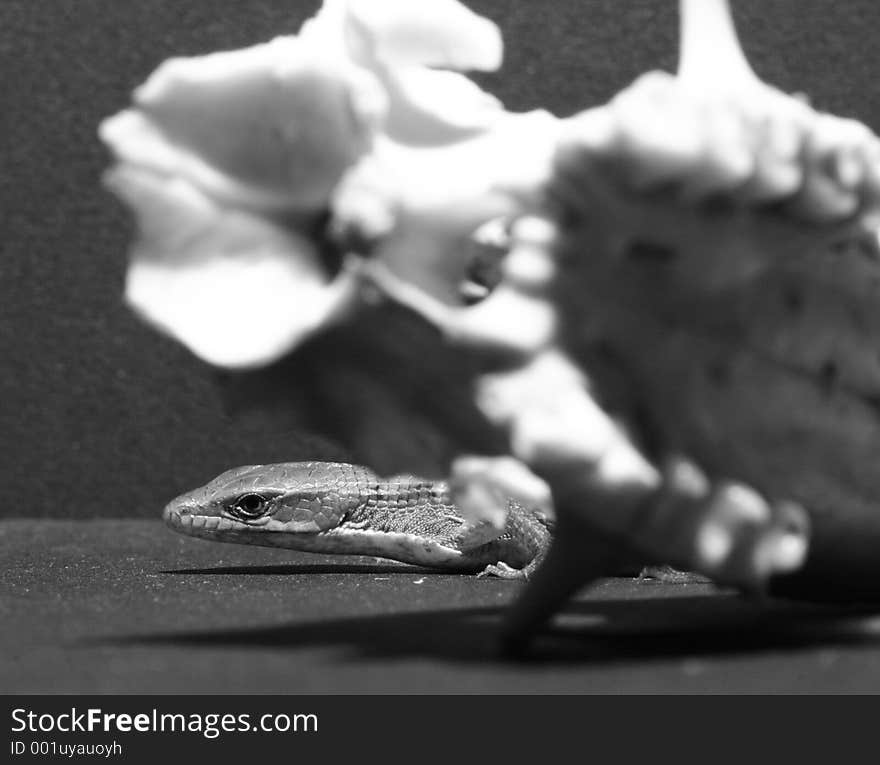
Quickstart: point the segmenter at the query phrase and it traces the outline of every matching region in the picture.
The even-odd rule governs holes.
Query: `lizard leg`
[[[689,571],[681,570],[667,564],[660,564],[658,565],[648,565],[644,566],[637,577],[639,581],[654,580],[666,584],[681,584],[706,583],[711,581],[709,578],[701,574]]]
[[[511,580],[527,581],[531,579],[536,571],[543,565],[550,543],[549,538],[545,546],[539,550],[532,560],[526,565],[521,568],[515,568],[502,561],[489,565],[476,576],[480,577],[493,577]]]
[[[528,579],[529,574],[525,568],[519,569],[513,568],[501,560],[494,564],[487,565],[483,571],[477,574],[478,578],[492,577],[510,580],[524,580]]]

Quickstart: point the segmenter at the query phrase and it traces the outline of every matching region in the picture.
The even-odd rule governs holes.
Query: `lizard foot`
[[[663,584],[686,584],[707,583],[711,582],[711,579],[699,573],[677,569],[664,563],[663,565],[650,565],[643,567],[637,578],[640,583],[646,581],[653,580]]]
[[[500,560],[498,563],[488,565],[484,570],[477,574],[478,578],[496,577],[497,578],[511,580],[527,580],[530,574],[526,568],[518,569],[512,567]]]

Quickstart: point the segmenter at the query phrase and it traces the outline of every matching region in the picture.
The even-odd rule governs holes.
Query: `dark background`
[[[314,458],[345,459],[349,450],[329,439],[264,418],[233,416],[217,374],[180,347],[140,323],[121,302],[130,222],[124,210],[100,187],[99,177],[109,158],[95,136],[99,120],[127,106],[129,94],[165,57],[250,45],[296,29],[318,4],[285,0],[220,3],[209,0],[0,0],[0,221],[0,476],[2,516],[155,516],[168,498],[235,464]],[[515,110],[545,107],[562,116],[602,102],[645,70],[675,66],[677,23],[674,0],[558,0],[528,3],[511,0],[476,0],[469,5],[501,24],[507,45],[503,72],[479,79]],[[877,0],[750,0],[734,3],[740,33],[756,72],[784,89],[807,91],[817,106],[880,127],[880,93],[876,41],[880,12]]]

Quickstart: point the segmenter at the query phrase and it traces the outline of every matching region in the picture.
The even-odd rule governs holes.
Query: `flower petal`
[[[107,185],[134,208],[139,218],[140,237],[134,246],[125,292],[129,303],[145,318],[189,347],[197,356],[214,365],[229,367],[250,367],[274,361],[347,309],[354,297],[354,278],[345,272],[331,283],[312,244],[303,236],[266,218],[220,206],[186,181],[127,165],[118,165],[105,176]]]
[[[429,68],[468,69],[497,69],[501,62],[502,44],[499,30],[494,23],[475,14],[455,0],[434,0],[417,4],[395,0],[379,2],[372,0],[325,0],[319,13],[303,25],[299,39],[311,48],[353,62],[380,79],[389,100],[387,117],[382,127],[394,140],[415,145],[434,145],[461,140],[489,127],[503,114],[500,102],[461,74]]]
[[[449,305],[461,305],[459,286],[465,277],[473,250],[468,244],[475,230],[492,219],[510,216],[519,210],[518,192],[535,187],[549,172],[560,122],[547,112],[537,111],[525,114],[503,114],[494,128],[472,139],[438,147],[416,148],[379,140],[373,153],[347,177],[334,200],[334,213],[343,220],[359,220],[362,206],[373,218],[377,199],[383,199],[392,212],[393,226],[380,242],[375,256],[399,278]]]
[[[402,65],[416,64],[458,70],[473,70],[494,71],[500,67],[503,54],[503,45],[500,30],[494,22],[475,13],[456,0],[422,0],[416,3],[411,0],[348,0],[347,16],[349,37],[359,41],[380,59]]]
[[[141,123],[129,114],[106,122],[101,134],[119,156],[130,159],[135,153],[146,166],[165,166],[161,158],[173,156],[183,160],[181,172],[188,173],[188,179],[210,191],[247,198],[253,196],[275,206],[317,207],[325,205],[330,193],[348,167],[369,149],[372,131],[384,108],[384,96],[373,76],[343,60],[330,61],[295,38],[279,38],[269,43],[234,51],[189,58],[171,59],[163,64],[134,95]],[[138,147],[137,142],[146,138],[148,146]]]
[[[415,66],[405,67],[386,68],[381,74],[389,97],[388,113],[383,132],[394,141],[414,146],[439,146],[472,137],[492,127],[494,123],[505,116],[501,102],[461,74]]]
[[[129,109],[108,118],[100,125],[100,137],[113,151],[117,159],[122,163],[139,166],[156,173],[180,176],[222,203],[254,211],[286,210],[294,200],[289,195],[271,191],[265,188],[246,183],[221,171],[196,153],[169,141],[160,128],[140,111]]]

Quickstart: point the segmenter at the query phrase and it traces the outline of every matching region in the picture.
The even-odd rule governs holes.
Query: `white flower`
[[[413,3],[402,0],[329,0],[298,34],[237,51],[168,60],[134,93],[133,107],[104,121],[99,132],[118,160],[106,177],[108,187],[135,210],[140,225],[125,289],[128,302],[142,315],[212,364],[240,368],[268,363],[286,353],[319,328],[347,314],[357,302],[357,273],[325,262],[319,243],[330,211],[344,219],[370,218],[374,207],[387,217],[379,255],[404,276],[432,269],[436,259],[453,253],[477,225],[509,208],[510,200],[494,192],[519,151],[529,144],[530,126],[554,124],[552,118],[511,115],[466,77],[447,69],[493,69],[500,65],[502,49],[498,27],[453,0]],[[433,292],[442,291],[433,275],[423,280]],[[539,155],[546,162],[550,150],[541,139]]]

